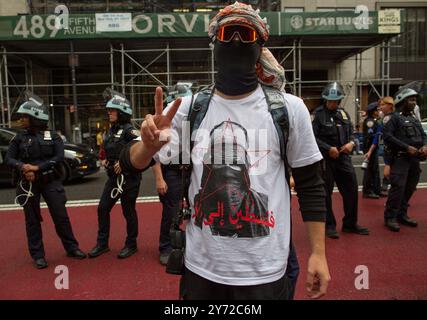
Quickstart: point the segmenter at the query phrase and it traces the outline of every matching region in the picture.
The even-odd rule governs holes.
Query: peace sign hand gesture
[[[161,87],[157,87],[155,97],[155,115],[147,114],[141,126],[141,137],[144,144],[146,148],[152,152],[156,152],[161,149],[162,146],[169,142],[170,138],[170,134],[169,130],[172,121],[181,103],[181,98],[176,99],[165,115],[163,115],[163,91]]]

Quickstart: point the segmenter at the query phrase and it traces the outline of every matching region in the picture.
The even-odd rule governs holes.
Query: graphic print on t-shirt
[[[216,125],[210,133],[210,142],[209,147],[203,158],[203,170],[200,189],[194,198],[194,212],[193,216],[195,225],[200,228],[209,227],[213,236],[252,238],[270,235],[270,228],[274,228],[275,222],[272,212],[268,211],[268,195],[256,191],[251,188],[249,172],[251,165],[248,149],[248,135],[246,129],[239,124],[228,120]]]

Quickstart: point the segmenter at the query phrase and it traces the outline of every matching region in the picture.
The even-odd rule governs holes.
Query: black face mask
[[[244,94],[255,90],[258,84],[258,80],[255,69],[255,66],[260,56],[260,45],[257,43],[242,43],[239,41],[232,41],[228,43],[217,41],[216,40],[214,49],[215,61],[218,70],[215,81],[215,87],[221,92],[227,95],[235,96]]]

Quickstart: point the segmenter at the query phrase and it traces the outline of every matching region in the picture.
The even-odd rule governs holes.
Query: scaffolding
[[[185,79],[196,80],[196,88],[213,83],[215,75],[214,53],[212,46],[192,48],[183,48],[173,47],[168,43],[162,48],[133,49],[127,48],[124,42],[114,43],[110,41],[108,50],[74,51],[73,42],[70,42],[70,48],[66,51],[17,51],[1,47],[0,74],[0,102],[2,106],[0,127],[11,127],[11,116],[15,110],[22,92],[26,89],[32,89],[43,88],[47,90],[41,97],[52,107],[55,99],[54,91],[56,87],[72,88],[72,103],[77,107],[91,107],[91,103],[79,104],[79,88],[98,88],[109,86],[126,94],[135,107],[134,120],[142,119],[146,112],[152,112],[150,105],[144,106],[144,95],[153,96],[155,87],[159,86],[166,88],[177,82]],[[304,45],[302,39],[295,39],[291,45],[269,47],[285,70],[287,81],[286,90],[302,98],[304,92],[316,92],[328,82],[337,81],[351,85],[347,86],[347,99],[352,99],[355,107],[354,119],[358,121],[362,94],[362,86],[369,85],[378,96],[390,95],[390,84],[403,79],[390,77],[390,41],[385,41],[375,46],[379,52],[380,78],[376,79],[369,79],[363,71],[363,52],[373,46],[320,46]],[[303,79],[303,54],[307,51],[319,51],[328,49],[342,50],[353,50],[355,73],[354,79],[341,79],[341,72],[337,73],[334,79]],[[71,69],[71,83],[54,83],[52,72],[48,71],[50,76],[47,83],[34,83],[34,63],[33,58],[41,55],[54,57],[68,56],[70,61],[69,65],[63,67]],[[104,67],[105,81],[75,82],[75,56],[83,57],[88,56],[103,56],[110,62]],[[180,59],[174,60],[174,55],[203,56],[204,60],[200,60],[200,68],[190,68],[186,70],[179,69]],[[23,76],[20,83],[9,70],[8,60],[12,57],[21,62]],[[74,117],[74,126],[78,126],[82,120],[75,112]],[[146,63],[141,63],[140,57],[150,58]],[[10,92],[13,87],[16,93],[12,98]],[[55,116],[54,108],[51,109],[53,120]],[[380,92],[374,84],[381,85]],[[314,99],[319,98],[317,94],[312,94]],[[305,99],[311,99],[309,93]],[[343,56],[342,61],[349,58]]]

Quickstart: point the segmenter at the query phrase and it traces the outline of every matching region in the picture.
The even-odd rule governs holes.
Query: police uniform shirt
[[[50,169],[64,159],[64,142],[58,134],[48,130],[35,133],[27,130],[26,132],[20,132],[12,139],[7,153],[6,160],[9,165],[22,171],[22,166],[27,163],[39,166],[39,171],[42,172]]]
[[[126,144],[133,140],[139,136],[139,132],[133,128],[133,126],[129,123],[124,124],[116,124],[111,127],[107,136],[104,143],[104,147],[106,155],[106,159],[112,164],[118,160],[120,156],[120,153]]]
[[[315,109],[315,116],[313,122],[313,128],[317,143],[323,154],[328,154],[331,147],[339,148],[348,143],[354,140],[351,120],[348,114],[344,109],[340,108],[336,110],[328,110],[325,105]]]
[[[363,147],[366,153],[368,151],[372,144],[377,145],[378,143],[378,137],[380,128],[380,124],[379,123],[375,118],[371,117],[368,117],[364,120],[363,125],[363,130],[364,142]]]
[[[386,145],[394,152],[402,151],[406,152],[409,146],[420,148],[424,145],[427,145],[427,137],[419,121],[411,114],[405,115],[395,111],[384,119],[383,138]]]

